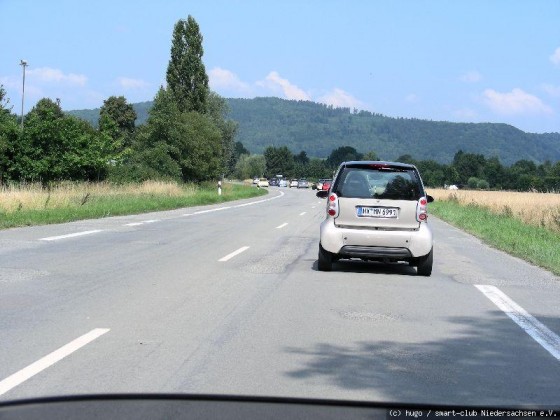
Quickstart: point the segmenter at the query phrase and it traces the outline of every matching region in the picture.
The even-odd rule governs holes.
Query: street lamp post
[[[28,64],[26,60],[20,60],[20,65],[22,66],[23,70],[23,77],[22,92],[22,96],[21,117],[21,129],[23,132],[24,122],[24,105],[25,85],[25,70]]]

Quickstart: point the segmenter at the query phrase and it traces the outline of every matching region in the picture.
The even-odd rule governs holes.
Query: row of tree
[[[503,165],[497,157],[487,158],[481,154],[467,153],[460,151],[455,154],[452,164],[442,164],[432,160],[416,160],[409,154],[398,157],[397,161],[417,165],[425,184],[431,187],[442,187],[446,185],[456,185],[476,189],[502,189],[526,191],[531,189],[541,191],[560,191],[560,160],[554,164],[547,161],[540,165],[528,160],[520,160],[508,167]],[[363,155],[351,146],[343,146],[332,150],[326,159],[309,158],[304,150],[297,154],[292,153],[286,146],[266,148],[263,155],[250,155],[247,150],[240,149],[238,142],[236,149],[238,157],[234,172],[235,177],[243,179],[259,176],[271,177],[280,174],[290,178],[306,177],[311,179],[330,178],[341,162],[355,160],[381,160],[373,150]]]
[[[167,86],[158,90],[146,123],[136,127],[136,112],[124,97],[111,97],[104,101],[100,111],[97,129],[87,122],[64,113],[58,103],[46,98],[39,101],[25,117],[22,130],[17,117],[12,112],[4,89],[0,85],[0,181],[39,181],[45,183],[61,180],[92,180],[139,181],[149,179],[165,179],[195,182],[218,178],[234,168],[234,138],[237,124],[226,118],[227,106],[225,100],[209,90],[208,79],[202,59],[203,52],[202,37],[197,22],[190,15],[187,20],[179,20],[174,27],[170,58],[166,75]]]

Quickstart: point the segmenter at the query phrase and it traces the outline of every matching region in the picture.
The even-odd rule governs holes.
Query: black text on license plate
[[[366,217],[389,218],[398,218],[398,208],[374,207],[357,207],[357,217]]]

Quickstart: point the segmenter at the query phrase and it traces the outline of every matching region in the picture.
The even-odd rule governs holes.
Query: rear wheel
[[[318,270],[321,271],[331,271],[332,269],[332,263],[333,259],[332,254],[327,251],[319,244],[318,263]]]
[[[430,276],[432,271],[433,261],[433,247],[428,254],[422,257],[418,257],[416,265],[417,265],[417,274],[419,275],[426,276]]]

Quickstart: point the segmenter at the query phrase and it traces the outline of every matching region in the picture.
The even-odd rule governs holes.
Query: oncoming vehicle
[[[327,218],[321,223],[318,263],[318,270],[323,271],[331,271],[333,260],[358,258],[364,260],[391,262],[404,261],[416,267],[419,275],[430,276],[432,271],[433,257],[433,244],[432,233],[427,221],[427,204],[434,199],[425,193],[420,175],[415,166],[396,162],[362,161],[343,162],[339,168],[330,191],[319,191],[316,196],[327,199]]]
[[[287,187],[288,185],[288,181],[285,179],[280,179],[278,186],[281,187]]]
[[[257,186],[260,187],[269,187],[269,183],[268,179],[264,178],[260,178],[258,181]]]
[[[290,188],[295,187],[297,188],[298,186],[298,180],[296,179],[292,179],[290,182],[289,186]]]

